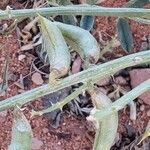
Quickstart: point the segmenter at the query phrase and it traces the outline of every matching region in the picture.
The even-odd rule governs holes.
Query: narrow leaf
[[[125,7],[138,8],[140,8],[144,6],[145,4],[149,3],[149,0],[131,0],[122,7]]]
[[[82,16],[81,19],[80,23],[80,27],[84,29],[89,31],[93,28],[95,17],[91,16]],[[97,1],[98,0],[86,0],[87,4],[91,5],[95,5]]]
[[[7,89],[8,85],[8,65],[9,67],[8,59],[6,59],[5,64],[3,69],[2,82],[0,84],[0,94]]]
[[[76,26],[77,22],[77,18],[76,20],[75,16],[71,15],[69,16],[62,16],[63,23],[64,23]]]
[[[74,15],[64,15],[66,16],[62,16],[63,23],[74,25],[78,24],[77,23],[77,20]],[[59,3],[59,4],[64,6],[68,5],[72,5],[71,1],[69,0],[61,0]]]
[[[13,121],[12,134],[11,144],[9,145],[8,150],[31,150],[32,138],[32,132],[31,127],[28,121],[24,115],[18,107],[17,107],[15,108],[14,109],[14,114],[13,112],[14,117]]]
[[[127,20],[123,18],[119,18],[117,22],[117,31],[118,37],[120,41],[122,47],[126,52],[130,52],[133,47],[133,38],[131,30],[129,24]]]
[[[93,28],[95,17],[91,16],[82,16],[80,23],[80,27],[84,29],[89,31]]]

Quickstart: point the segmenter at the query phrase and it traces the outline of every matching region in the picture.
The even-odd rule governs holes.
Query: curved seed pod
[[[80,27],[84,29],[89,31],[93,28],[95,17],[91,16],[82,16],[80,23]]]
[[[57,26],[61,31],[64,37],[68,38],[69,40],[73,41],[80,51],[79,53],[81,57],[81,58],[90,63],[91,63],[95,64],[98,60],[100,55],[100,49],[98,44],[95,38],[87,31],[79,27],[65,24],[63,23],[58,22],[54,22],[55,26],[56,24]]]
[[[17,107],[15,108],[14,109],[14,117],[12,131],[12,137],[10,147],[9,145],[8,150],[31,150],[32,140],[32,134],[31,127],[29,123],[24,115],[18,107]]]
[[[132,34],[128,21],[124,18],[119,18],[117,22],[117,31],[118,37],[120,41],[121,45],[126,52],[130,52],[133,47],[133,38]]]
[[[42,48],[43,46],[43,51],[46,51],[48,55],[48,57],[50,64],[50,78],[55,79],[59,78],[67,74],[70,66],[70,55],[69,50],[65,41],[61,33],[61,32],[55,24],[54,24],[49,20],[41,16],[39,16],[39,20],[41,24],[41,28],[43,41]]]
[[[97,129],[96,130],[96,135],[94,143],[93,150],[110,150],[111,147],[114,141],[115,137],[117,133],[118,123],[118,113],[114,113],[108,117],[102,120],[101,120],[98,118],[97,117],[98,126],[96,124]],[[93,104],[97,109],[101,109],[105,107],[109,107],[110,103],[111,105],[111,100],[104,94],[101,92],[97,90],[99,89],[95,89],[91,91],[90,92],[90,93]]]

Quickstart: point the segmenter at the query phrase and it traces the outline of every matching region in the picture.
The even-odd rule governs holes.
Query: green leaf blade
[[[95,17],[91,16],[82,16],[80,23],[80,27],[84,29],[89,31],[93,28]]]
[[[119,18],[117,22],[117,31],[118,37],[121,43],[122,48],[127,52],[130,52],[133,47],[133,38],[132,34],[128,21],[124,18]]]

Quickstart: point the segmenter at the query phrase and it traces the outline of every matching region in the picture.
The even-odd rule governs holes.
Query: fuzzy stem
[[[85,84],[80,87],[75,91],[68,96],[62,100],[59,101],[61,102],[56,102],[58,103],[54,104],[51,106],[43,110],[39,111],[34,111],[34,109],[31,113],[31,116],[39,115],[40,116],[46,113],[52,112],[53,111],[57,109],[62,109],[64,105],[65,105],[75,98],[80,94],[84,91],[82,90],[86,90],[88,88],[87,85],[88,84]]]
[[[95,82],[98,80],[101,80],[112,75],[118,71],[122,69],[136,65],[143,63],[149,62],[150,58],[150,50],[146,51],[145,51],[133,54],[119,58],[115,60],[110,61],[106,63],[94,66],[86,70],[70,76],[60,80],[56,84],[52,85],[47,84],[36,88],[26,92],[9,98],[0,102],[0,111],[13,107],[18,104],[18,105],[22,105],[28,102],[33,101],[37,98],[52,93],[69,86],[79,83],[87,83],[88,81]],[[136,93],[137,95],[139,94],[137,93]]]
[[[123,96],[116,101],[112,103],[109,107],[101,109],[102,110],[93,109],[91,112],[91,116],[93,116],[95,118],[100,118],[101,120],[115,112],[119,111],[120,110],[126,106],[124,105],[126,105],[131,102],[131,101],[135,99],[143,93],[149,90],[150,90],[150,79],[149,79],[145,81],[139,85]]]
[[[0,10],[0,19],[5,19],[13,17],[18,18],[22,17],[26,17],[37,16],[37,12],[38,13],[45,16],[46,15],[84,15],[97,16],[102,15],[100,16],[105,16],[122,17],[139,17],[150,18],[150,9],[136,8],[109,8],[96,6],[78,5],[67,5],[69,6],[64,6],[45,8],[40,8],[28,9],[12,10],[10,9],[3,11]]]

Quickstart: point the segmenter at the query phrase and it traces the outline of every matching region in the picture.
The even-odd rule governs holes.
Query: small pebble
[[[64,122],[63,125],[64,126],[67,124]]]
[[[142,69],[136,69],[132,70],[129,72],[131,81],[130,84],[131,82],[131,87],[134,88],[140,84],[141,83],[149,79],[150,79],[150,68],[146,68]],[[143,93],[143,94],[139,96],[139,100],[140,98],[145,104],[150,105],[150,90],[147,91]]]
[[[37,72],[32,75],[32,79],[33,83],[35,83],[37,85],[42,85],[43,83],[44,82],[40,73]]]
[[[140,111],[144,111],[145,109],[145,105],[141,105],[140,107]]]
[[[150,110],[147,111],[147,116],[150,117]]]
[[[22,54],[18,56],[18,60],[21,61],[26,58],[26,57],[27,56]]]
[[[147,42],[143,42],[142,41],[140,50],[147,50],[149,45],[148,44]]]
[[[43,141],[42,141],[37,138],[33,138],[32,141],[32,150],[41,150],[41,148],[43,145],[44,144]]]
[[[74,74],[80,72],[81,68],[82,62],[80,57],[77,57],[74,61],[72,65],[72,74]]]
[[[143,41],[147,41],[147,40],[146,36],[144,36],[140,39]]]
[[[5,61],[5,57],[1,57],[0,60],[0,61],[4,62],[2,61]]]
[[[48,128],[44,128],[42,129],[43,133],[48,133],[49,131],[49,129]]]

